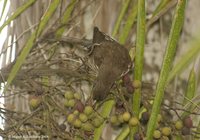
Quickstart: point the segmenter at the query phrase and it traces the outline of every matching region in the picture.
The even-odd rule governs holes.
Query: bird
[[[128,49],[109,36],[99,30],[98,27],[94,27],[93,32],[93,37],[92,41],[93,45],[90,55],[98,69],[97,76],[95,80],[93,85],[92,92],[93,99],[97,101],[101,101],[105,99],[109,93],[112,87],[116,80],[117,80],[121,77],[126,73],[127,73],[131,66],[131,58],[129,54]]]

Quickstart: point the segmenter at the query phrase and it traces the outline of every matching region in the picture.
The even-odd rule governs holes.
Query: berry
[[[87,115],[89,115],[93,113],[93,108],[90,106],[86,106],[83,112]]]
[[[81,94],[77,93],[75,93],[74,96],[75,99],[80,100],[81,98]]]
[[[137,80],[134,80],[133,83],[133,87],[136,89],[141,87],[141,81]]]
[[[192,128],[193,127],[193,123],[191,118],[188,116],[187,118],[186,116],[183,120],[183,122],[184,126],[188,128]]]
[[[73,99],[74,97],[74,93],[70,92],[72,91],[67,91],[64,96],[65,96],[65,98],[69,100],[69,99]]]
[[[183,128],[183,122],[181,121],[176,121],[175,126],[176,129],[179,130]]]
[[[190,133],[190,128],[184,127],[182,129],[182,135],[190,135],[191,131]]]
[[[120,123],[123,123],[124,121],[123,116],[122,115],[118,115],[117,118]]]
[[[92,120],[92,125],[93,123],[94,127],[98,128],[104,121],[104,119],[100,117],[96,118]]]
[[[64,106],[66,107],[70,107],[69,104],[69,103],[68,99],[65,99],[64,102]]]
[[[135,117],[131,117],[129,121],[129,125],[132,126],[136,126],[139,122],[137,118]]]
[[[159,139],[161,136],[161,132],[159,130],[155,130],[153,134],[153,136],[155,139]]]
[[[81,127],[82,123],[79,119],[76,119],[73,123],[74,127],[79,128]]]
[[[79,111],[78,110],[74,110],[73,114],[76,115],[80,114],[79,113]]]
[[[70,107],[74,107],[75,103],[75,100],[74,99],[70,99],[68,102],[68,106]]]
[[[79,112],[83,112],[84,108],[84,105],[80,100],[76,100],[75,107],[75,109],[79,111]]]
[[[158,123],[162,121],[162,117],[161,114],[158,114],[157,121]]]
[[[87,114],[81,113],[80,112],[79,117],[80,121],[82,122],[86,122],[88,119],[89,118],[85,115]]]
[[[124,112],[122,116],[124,121],[126,122],[129,121],[129,120],[131,116],[132,115],[128,112]]]
[[[130,83],[131,81],[131,80],[128,74],[127,74],[123,76],[123,81],[125,85]]]
[[[134,88],[132,84],[131,83],[126,85],[126,89],[128,93],[133,93],[134,92]]]
[[[141,117],[141,121],[143,124],[147,124],[148,121],[150,116],[148,112],[143,112]]]
[[[170,139],[166,136],[162,136],[161,139],[162,140],[168,140]]]
[[[69,114],[67,118],[67,122],[70,123],[72,123],[74,121],[75,117],[75,115],[73,114]]]
[[[171,128],[169,127],[163,127],[162,130],[161,130],[163,135],[168,136],[171,134]]]
[[[88,122],[83,124],[82,124],[81,128],[86,131],[93,131],[94,128],[92,124]]]
[[[116,124],[118,120],[117,121],[117,117],[118,116],[114,115],[112,117],[111,115],[110,121],[112,124]]]

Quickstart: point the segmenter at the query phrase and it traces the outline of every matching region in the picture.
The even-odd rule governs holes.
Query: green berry
[[[129,125],[132,126],[136,126],[139,122],[137,118],[135,117],[131,117],[129,121]]]
[[[177,130],[181,130],[183,127],[183,122],[182,121],[178,121],[175,123],[175,127]]]
[[[79,119],[76,119],[73,123],[74,127],[79,128],[81,127],[82,123]]]
[[[162,140],[168,140],[170,139],[166,136],[162,136],[161,139]]]
[[[79,117],[80,121],[82,122],[86,122],[88,119],[89,118],[85,115],[87,114],[81,113],[80,112]]]
[[[64,96],[65,96],[65,98],[69,100],[69,99],[73,99],[74,97],[74,93],[70,91],[67,91]]]
[[[92,124],[88,122],[87,123],[83,123],[81,127],[83,130],[88,131],[93,131],[94,128]]]
[[[114,115],[112,117],[111,115],[110,121],[112,124],[116,124],[118,120],[117,121],[117,117],[118,116]]]
[[[124,121],[126,122],[129,121],[130,117],[131,119],[131,114],[128,112],[124,112],[122,116]]]
[[[154,128],[158,129],[160,127],[160,123],[156,122],[156,127]]]
[[[90,106],[85,106],[85,108],[83,112],[87,115],[89,115],[93,113],[93,108]]]
[[[158,123],[162,121],[162,117],[161,114],[158,114],[157,121]]]
[[[117,118],[120,123],[123,123],[124,122],[123,115],[118,115]]]
[[[73,114],[69,114],[67,118],[67,122],[70,123],[72,123],[74,121],[75,117],[75,115]]]
[[[70,107],[69,104],[69,102],[66,98],[64,101],[64,106],[66,107]]]
[[[74,99],[70,99],[68,102],[69,107],[74,107],[75,103],[75,100]]]
[[[136,89],[141,87],[141,81],[137,80],[134,80],[133,83],[133,87]]]
[[[76,115],[80,114],[79,113],[79,111],[78,110],[74,110],[73,114]]]
[[[153,134],[153,136],[155,139],[159,139],[161,136],[161,132],[159,130],[155,130]]]
[[[92,125],[93,123],[94,127],[98,128],[104,121],[104,119],[100,117],[96,118],[92,120]]]
[[[81,98],[81,94],[77,93],[75,93],[74,96],[75,99],[80,100]]]
[[[169,127],[163,127],[162,130],[161,130],[163,135],[168,136],[171,134],[171,128]]]

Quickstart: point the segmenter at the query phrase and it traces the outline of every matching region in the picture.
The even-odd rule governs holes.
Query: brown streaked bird
[[[130,58],[128,50],[126,48],[110,37],[102,32],[100,32],[98,28],[94,26],[93,39],[93,47],[91,52],[91,56],[94,61],[95,64],[98,68],[98,73],[92,91],[94,100],[100,101],[106,98],[115,81],[120,78],[123,74],[127,72],[131,65],[131,58]]]

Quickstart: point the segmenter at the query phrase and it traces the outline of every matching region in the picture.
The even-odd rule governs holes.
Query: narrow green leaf
[[[131,11],[127,18],[127,22],[126,20],[125,25],[121,34],[120,33],[119,42],[122,44],[124,44],[128,36],[128,35],[131,30],[133,24],[136,18],[137,14],[137,4],[133,4]]]
[[[147,28],[150,28],[148,27],[156,21],[170,9],[171,9],[171,7],[175,6],[177,2],[176,0],[172,1],[173,0],[162,0],[154,11],[151,18],[149,19],[147,24]]]
[[[125,139],[128,135],[130,133],[130,129],[128,125],[124,126],[126,127],[123,127],[121,132],[116,138],[116,140],[125,140]]]
[[[168,3],[172,1],[170,0],[161,0],[159,4],[154,11],[152,15],[153,16],[154,16],[158,13],[164,8],[165,8]]]
[[[30,0],[24,4],[15,11],[13,15],[10,15],[12,16],[8,18],[0,28],[0,33],[2,31],[4,27],[8,25],[8,24],[22,13],[33,4],[36,0]]]
[[[42,20],[39,25],[37,33],[37,37],[39,37],[44,29],[47,23],[57,8],[60,2],[60,0],[53,0],[44,16],[43,16],[41,20]]]
[[[183,103],[183,105],[185,105],[189,102],[187,101],[190,100],[195,96],[196,86],[196,78],[195,73],[193,68],[190,72],[189,79],[188,80],[187,91],[185,93],[185,97]]]
[[[68,5],[61,19],[61,24],[64,25],[62,24],[67,24],[69,20],[71,14],[74,8],[77,1],[78,0],[71,0],[70,4]],[[56,33],[56,38],[57,38],[61,37],[64,31],[65,31],[65,27],[62,27],[58,29]]]
[[[5,9],[7,4],[7,0],[4,0],[3,8],[1,12],[0,20],[1,22]]]
[[[5,89],[6,90],[9,85],[10,85],[17,74],[17,73],[20,69],[20,68],[24,62],[30,51],[34,44],[36,37],[38,37],[42,32],[48,21],[53,13],[55,12],[56,8],[59,4],[60,0],[54,0],[50,5],[46,13],[42,19],[37,30],[33,32],[29,39],[28,40],[19,56],[17,58],[16,62],[13,67],[8,77],[7,82]]]
[[[115,36],[117,33],[119,29],[120,25],[121,22],[125,14],[125,12],[126,12],[130,2],[130,0],[126,0],[123,4],[122,8],[119,15],[114,28],[113,31],[112,36]]]
[[[27,42],[20,55],[18,55],[20,56],[15,59],[17,59],[15,64],[12,69],[8,77],[6,86],[5,87],[5,91],[7,88],[12,82],[20,68],[29,52],[32,47],[34,43],[34,41],[36,37],[36,32],[34,32],[31,36]]]
[[[164,90],[167,83],[167,79],[169,75],[174,58],[176,52],[177,44],[182,27],[184,20],[184,16],[185,10],[186,0],[178,0],[178,1],[174,17],[172,24],[172,26],[169,37],[165,54],[159,78],[156,89],[154,101],[150,118],[147,128],[147,138],[148,140],[152,140],[154,130],[155,130],[156,123],[157,117],[159,113],[161,104],[164,94]]]
[[[185,96],[183,101],[184,109],[188,111],[193,112],[193,111],[197,104],[195,104],[192,102],[192,98],[194,98],[196,89],[196,75],[194,69],[195,68],[191,69],[189,76],[188,82],[187,89],[185,93]],[[185,118],[183,117],[187,116],[191,114],[188,112],[184,112],[181,114],[181,118]],[[177,138],[181,139],[182,138],[180,133],[176,138],[179,139]],[[191,104],[192,103],[194,104]]]
[[[196,39],[192,40],[190,44],[191,44],[191,46],[186,53],[182,55],[172,69],[169,75],[167,82],[168,83],[172,80],[173,80],[174,77],[179,74],[183,71],[184,71],[187,66],[197,57],[200,52],[200,40],[199,36],[200,36],[199,34]]]
[[[113,106],[115,103],[115,101],[113,100],[108,100],[110,101],[106,101],[103,105],[102,108],[102,112],[101,113],[102,117],[107,118],[109,116]],[[95,129],[94,134],[94,140],[99,140],[101,136],[103,129],[105,126],[105,121],[100,127]]]
[[[145,34],[146,22],[145,1],[145,0],[138,0],[137,17],[137,29],[136,44],[135,57],[135,61],[134,66],[135,64],[134,71],[134,80],[136,80],[140,82],[142,82],[143,62],[144,54],[145,37],[146,38]],[[141,97],[141,87],[135,90],[133,94],[132,107],[133,113],[139,118],[140,107]],[[136,133],[138,128],[136,127],[131,129],[130,138],[130,140],[133,140],[133,137],[135,133]]]
[[[143,65],[144,51],[145,37],[146,39],[145,34],[146,21],[145,10],[145,0],[138,0],[138,8],[137,25],[137,31],[136,44],[135,61],[134,66],[135,64],[134,75],[134,80],[137,80],[141,82],[142,79]],[[133,111],[136,116],[139,117],[140,100],[141,96],[141,87],[136,89],[133,95]]]
[[[196,106],[196,104],[192,102],[192,100],[195,96],[196,92],[196,82],[197,84],[196,74],[194,70],[194,67],[190,72],[189,78],[188,81],[187,89],[185,93],[185,96],[183,102],[183,106],[184,104],[186,108],[185,109],[191,112],[193,112],[193,111]],[[188,115],[190,114],[187,112],[183,112],[182,116],[181,114],[182,118],[183,118]]]

